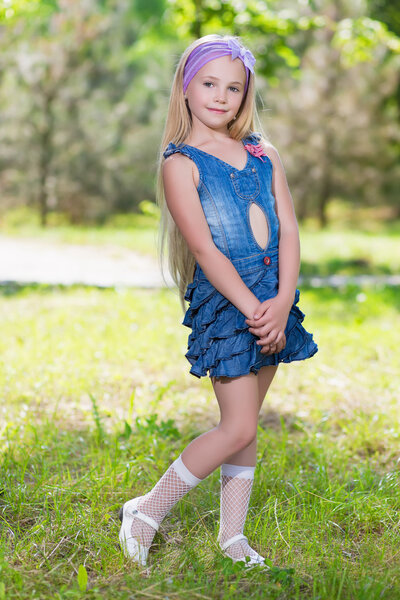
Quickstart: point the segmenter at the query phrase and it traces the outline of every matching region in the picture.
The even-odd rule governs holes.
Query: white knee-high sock
[[[172,508],[186,493],[197,485],[201,480],[191,473],[183,463],[180,455],[170,466],[153,488],[148,493],[143,496],[138,505],[138,510],[160,523],[166,515]],[[151,526],[137,518],[134,518],[132,523],[131,534],[136,539],[144,546],[149,547],[155,535],[155,531]]]
[[[235,536],[243,533],[244,526],[247,514],[254,478],[255,467],[251,466],[246,466],[234,465],[223,463],[221,467],[220,521],[218,540],[222,545]],[[260,556],[247,544],[246,540],[240,540],[227,547],[225,553],[232,558],[237,560],[249,556],[255,559]]]

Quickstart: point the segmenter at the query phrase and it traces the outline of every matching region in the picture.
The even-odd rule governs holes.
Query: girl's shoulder
[[[167,145],[167,146],[163,152],[163,156],[165,160],[166,159],[175,154],[179,155],[185,155],[191,159],[191,155],[190,150],[184,143],[181,143],[177,145],[171,142]]]
[[[163,154],[164,160],[161,167],[162,176],[164,181],[167,179],[172,179],[177,186],[184,180],[192,178],[193,182],[196,187],[199,185],[200,177],[199,171],[197,166],[193,159],[191,151],[183,144],[176,145],[173,143],[169,143]]]

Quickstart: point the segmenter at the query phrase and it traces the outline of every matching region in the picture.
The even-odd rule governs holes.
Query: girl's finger
[[[272,330],[265,336],[260,338],[260,339],[257,343],[260,345],[269,345],[273,343],[276,344],[277,338],[277,332],[276,330]]]
[[[250,318],[246,319],[246,323],[251,326],[257,325],[264,322],[267,318],[268,312],[268,308],[270,307],[263,307],[261,306],[259,310],[255,313],[259,316],[257,317],[253,316],[253,318]]]
[[[276,351],[274,347],[274,346],[270,345],[272,346],[265,346],[261,351],[261,353],[269,355],[274,354]]]
[[[265,314],[263,316],[256,320],[252,319],[246,319],[246,324],[250,327],[259,327],[266,324],[268,321],[268,319]]]
[[[268,326],[263,326],[261,327],[253,328],[249,328],[249,331],[254,335],[260,338],[262,338],[266,336],[269,333],[270,329]]]

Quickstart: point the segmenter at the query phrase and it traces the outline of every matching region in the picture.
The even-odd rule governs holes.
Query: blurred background
[[[388,0],[299,1],[134,0],[2,0],[0,15],[0,104],[1,108],[0,161],[1,227],[9,230],[28,224],[35,226],[133,224],[135,214],[154,216],[154,183],[160,140],[173,73],[181,52],[195,37],[211,33],[230,33],[241,36],[257,57],[258,106],[264,130],[282,156],[300,222],[322,228],[333,223],[364,225],[374,231],[399,219],[400,77],[400,6]]]

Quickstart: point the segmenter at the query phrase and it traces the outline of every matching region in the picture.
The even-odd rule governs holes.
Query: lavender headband
[[[249,77],[249,71],[254,72],[254,65],[256,60],[251,51],[242,46],[235,39],[230,39],[226,41],[221,40],[206,42],[196,47],[190,54],[185,65],[183,79],[183,91],[185,92],[190,82],[195,75],[205,64],[214,59],[228,55],[232,55],[232,60],[239,58],[244,64],[246,71],[246,78],[245,93],[247,89]]]

